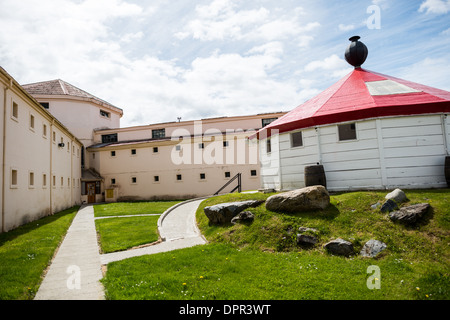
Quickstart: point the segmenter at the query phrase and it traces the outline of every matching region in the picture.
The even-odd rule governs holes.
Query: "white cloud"
[[[330,76],[335,77],[341,77],[348,73],[351,69],[348,64],[344,60],[340,58],[335,54],[332,55],[322,60],[316,60],[309,63],[303,68],[307,72],[311,72],[319,70],[327,71]]]
[[[444,90],[450,91],[450,86],[447,81],[448,77],[448,67],[446,67],[450,65],[450,58],[442,58],[436,59],[426,58],[418,62],[403,68],[400,71],[399,78],[415,82],[437,88]]]
[[[439,14],[445,14],[450,11],[450,0],[426,0],[421,4],[419,8],[419,12],[424,12],[425,10],[428,15],[428,13]]]
[[[262,7],[255,9],[247,10],[238,8],[236,1],[232,0],[215,0],[209,5],[196,7],[197,18],[189,21],[183,31],[176,33],[175,36],[180,39],[185,39],[189,37],[203,41],[222,40],[226,39],[256,41],[260,40],[271,41],[289,38],[293,36],[298,36],[320,27],[320,23],[316,22],[309,22],[304,25],[300,24],[300,17],[305,15],[303,8],[298,7],[287,14],[282,14],[279,17],[274,9],[272,13],[269,9]],[[299,38],[299,42],[303,47],[309,43],[311,36]]]
[[[350,31],[355,29],[356,28],[355,25],[351,24],[349,25],[339,24],[338,27],[340,31]]]

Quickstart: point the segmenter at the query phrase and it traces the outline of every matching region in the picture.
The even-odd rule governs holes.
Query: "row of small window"
[[[17,169],[12,169],[11,172],[11,188],[18,188],[18,174],[19,174]],[[28,174],[28,185],[31,189],[32,188],[36,186],[36,182],[35,173],[31,171]],[[60,177],[60,187],[64,187],[64,186],[70,187],[71,185],[71,178],[67,178],[67,183],[65,186],[64,182],[65,179],[62,177]],[[42,187],[45,188],[47,187],[47,174],[42,174]],[[72,179],[72,187],[75,187],[76,181],[77,183],[77,187],[81,186],[80,185],[80,180],[78,179]],[[56,187],[57,181],[56,177],[54,174],[52,184],[53,187]]]
[[[113,133],[113,134],[102,135],[102,143],[118,142],[118,137],[117,133]],[[166,133],[164,128],[162,129],[153,129],[152,132],[152,139],[161,139],[166,137]],[[262,119],[262,127],[266,126],[277,119],[278,118],[270,118],[266,119]],[[106,112],[102,110],[100,111],[102,116],[109,117],[109,113]]]
[[[352,123],[348,124],[338,125],[338,131],[339,141],[357,140],[356,130],[356,127],[355,123]],[[293,149],[295,147],[299,147],[303,146],[303,142],[302,131],[298,131],[290,134],[290,138],[291,146]],[[267,153],[271,153],[271,140],[270,138],[266,140],[266,147]]]
[[[15,102],[13,102],[12,113],[12,118],[16,121],[18,121],[18,115],[19,117],[18,110],[18,104]],[[29,127],[34,133],[35,131],[35,116],[32,114],[30,114],[29,123]],[[48,125],[44,123],[42,126],[42,136],[47,139]],[[63,137],[61,137],[60,140],[59,146],[63,147],[65,146]],[[52,136],[52,140],[55,144],[56,142],[56,133],[54,130]],[[67,143],[67,152],[70,152],[70,145],[71,144]],[[73,146],[73,154],[75,154],[75,146]],[[79,157],[79,149],[77,149],[77,154]]]
[[[183,181],[183,177],[182,174],[177,174],[176,177],[176,181]],[[206,180],[206,174],[204,173],[200,173],[199,175],[199,179],[202,180]],[[133,184],[137,184],[138,180],[137,177],[133,177],[135,176],[131,177],[131,183]],[[252,170],[251,169],[250,174],[252,177],[256,177],[257,175],[257,170]],[[153,182],[158,183],[156,182],[160,182],[160,176],[154,176],[153,178]],[[231,172],[225,172],[224,175],[225,178],[231,178]],[[111,179],[111,184],[114,185],[116,184],[116,179],[114,178]]]
[[[199,143],[198,147],[200,148],[198,149],[204,149],[205,147],[204,143]],[[159,147],[153,147],[153,153],[158,153],[159,151]],[[227,141],[223,141],[223,147],[227,147],[229,146],[229,142]],[[131,155],[135,155],[137,154],[137,150],[135,149],[131,149]],[[175,148],[176,151],[181,151],[181,146],[179,145],[178,144]],[[112,156],[110,157],[115,157],[116,155],[116,151],[111,151],[110,155]],[[93,158],[95,159],[95,154],[93,154]]]

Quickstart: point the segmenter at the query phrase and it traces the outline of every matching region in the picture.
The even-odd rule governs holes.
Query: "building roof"
[[[285,132],[322,125],[373,118],[393,116],[426,114],[450,112],[450,92],[438,89],[359,68],[355,68],[352,72],[318,95],[289,112],[285,115],[259,131],[258,137],[266,137],[272,134]]]
[[[80,98],[89,100],[94,102],[103,106],[107,106],[111,108],[118,109],[117,111],[122,114],[122,109],[119,108],[75,86],[60,79],[54,80],[41,82],[23,85],[21,86],[27,90],[32,96],[40,96],[44,95],[47,96],[67,96]]]

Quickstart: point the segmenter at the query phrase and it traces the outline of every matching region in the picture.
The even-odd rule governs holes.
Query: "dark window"
[[[338,128],[339,137],[339,141],[354,140],[358,139],[357,138],[356,133],[356,127],[355,123],[350,123],[352,124],[347,124],[339,125]]]
[[[102,135],[102,143],[117,142],[118,140],[118,138],[117,133],[113,133],[115,134]]]
[[[100,110],[100,115],[104,117],[109,118],[110,117],[110,113],[103,110]]]
[[[251,170],[251,176],[257,176],[257,170]]]
[[[269,118],[267,119],[262,119],[262,127],[264,127],[268,125],[272,122],[278,119],[276,118]]]
[[[158,147],[153,147],[153,153],[158,153]]]
[[[156,130],[152,130],[152,138],[154,139],[161,138],[165,138],[165,129],[154,129]]]
[[[267,153],[271,153],[271,140],[269,137],[266,141],[266,151]]]
[[[199,145],[199,149],[204,149],[204,143],[199,143],[198,147]]]
[[[49,109],[49,103],[47,102],[42,102],[40,103],[43,108],[48,109]]]
[[[95,184],[95,193],[97,194],[101,194],[101,183],[100,181],[96,181]]]
[[[154,182],[159,182],[159,176],[154,176]]]
[[[291,134],[291,147],[296,147],[303,146],[302,133],[303,132],[296,132]]]
[[[231,177],[231,173],[229,172],[225,172],[225,178],[230,178]]]
[[[206,179],[206,174],[204,173],[200,173],[200,179],[202,180]]]
[[[132,177],[132,183],[135,184],[137,183],[137,178],[136,177]]]
[[[116,151],[111,151],[111,157],[115,157],[116,155]]]
[[[229,145],[229,141],[223,141],[223,147],[228,147]]]
[[[116,184],[116,179],[114,178],[111,179],[111,183],[112,185]]]
[[[82,146],[81,151],[81,167],[84,168],[85,166],[85,151],[84,146]],[[54,132],[53,133],[54,135]]]
[[[132,155],[136,155],[137,152],[136,149],[131,149],[131,153]]]
[[[182,175],[181,174],[177,174],[176,178],[177,176],[177,181],[181,181],[182,179]]]

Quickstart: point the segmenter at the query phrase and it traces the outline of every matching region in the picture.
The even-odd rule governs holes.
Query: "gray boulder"
[[[402,190],[397,188],[397,189],[394,190],[386,195],[385,198],[386,200],[390,200],[389,199],[394,201],[398,204],[407,201],[407,199],[406,195]]]
[[[389,216],[392,221],[402,223],[406,225],[412,225],[419,221],[427,212],[431,206],[427,203],[423,203],[400,208],[398,211],[390,212]]]
[[[254,215],[252,212],[248,211],[243,211],[239,213],[239,214],[232,218],[231,222],[232,224],[241,223],[249,223],[253,221],[254,219]]]
[[[257,207],[265,201],[263,200],[249,200],[247,201],[236,202],[224,203],[215,205],[204,208],[204,212],[207,217],[212,224],[226,224],[230,223],[233,218],[241,212],[248,208],[253,207]]]
[[[324,209],[330,204],[330,197],[328,192],[325,187],[319,185],[317,186],[312,186],[299,189],[270,196],[266,201],[266,209],[277,212],[286,212],[290,213],[314,210],[320,209]]]
[[[372,240],[367,241],[363,247],[360,252],[360,255],[364,257],[368,257],[372,258],[377,256],[380,252],[384,250],[387,246],[386,244],[382,242],[377,240],[371,239]]]
[[[335,240],[333,240],[324,245],[324,248],[330,253],[336,255],[349,256],[353,254],[354,254],[354,250],[353,245],[351,242],[339,238]]]

